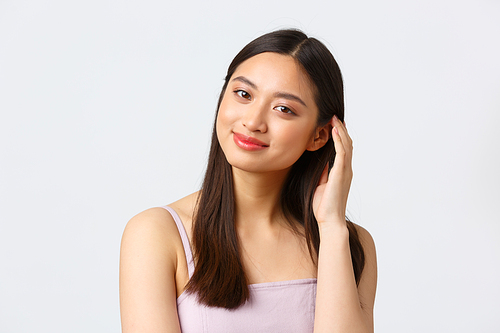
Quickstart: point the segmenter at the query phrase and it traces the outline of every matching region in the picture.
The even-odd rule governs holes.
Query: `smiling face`
[[[328,138],[328,130],[317,127],[318,110],[314,98],[314,89],[305,71],[292,57],[275,53],[265,52],[249,58],[238,67],[230,79],[219,108],[216,126],[218,140],[228,161],[232,166],[246,171],[261,172],[287,170],[295,163],[305,150],[316,150],[323,146]]]

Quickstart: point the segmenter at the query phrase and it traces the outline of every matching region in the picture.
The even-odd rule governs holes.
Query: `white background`
[[[198,189],[204,169],[216,101],[228,64],[240,49],[253,38],[278,28],[297,27],[325,42],[336,57],[345,77],[347,125],[355,142],[354,179],[349,206],[350,216],[372,233],[378,249],[379,279],[375,316],[377,332],[500,332],[500,291],[500,148],[500,2],[492,0],[446,1],[226,1],[44,1],[0,0],[0,332],[119,332],[118,265],[120,238],[126,222],[135,214],[150,207],[167,204]]]

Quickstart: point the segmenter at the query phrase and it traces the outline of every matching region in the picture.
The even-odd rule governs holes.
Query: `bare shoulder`
[[[187,196],[177,201],[170,204],[169,205],[179,216],[185,228],[189,238],[191,238],[193,221],[196,207],[199,195],[200,195],[200,190]]]
[[[361,243],[365,252],[368,252],[368,254],[373,254],[371,253],[372,251],[374,255],[375,253],[375,243],[373,238],[369,232],[369,231],[364,228],[361,226],[354,223],[353,224],[355,227],[359,237]]]
[[[163,208],[158,207],[146,210],[136,215],[128,222],[123,233],[122,242],[122,251],[128,247],[132,247],[136,248],[145,246],[150,247],[153,252],[157,252],[173,254],[175,252],[172,245],[178,237],[178,235],[174,220],[169,212]]]
[[[194,212],[197,202],[198,199],[201,192],[199,191],[198,191],[184,197],[179,200],[169,204],[169,206],[174,208],[179,215],[186,215],[190,217]]]
[[[167,251],[172,250],[171,244],[176,243],[176,240],[180,240],[177,227],[171,214],[165,208],[157,207],[143,211],[132,218],[127,224],[124,231],[122,239],[122,247],[124,243],[139,243],[143,242],[159,246],[159,250],[163,250]],[[168,205],[178,214],[185,227],[190,227],[199,191],[183,198]]]
[[[161,327],[162,332],[180,332],[176,308],[177,289],[176,284],[176,277],[179,253],[182,253],[182,243],[174,220],[170,213],[164,208],[151,208],[136,215],[128,222],[123,233],[120,254],[120,306],[123,332],[139,332],[152,331]]]
[[[172,216],[166,209],[159,207],[154,207],[156,208],[151,208],[139,213],[130,219],[125,228],[124,234],[130,233],[132,231],[149,230],[151,228],[157,229],[161,229],[167,227],[173,220]]]
[[[377,263],[375,243],[370,233],[364,228],[358,225],[354,224],[358,233],[359,238],[364,250],[365,258],[365,265],[358,288],[361,303],[366,310],[373,311],[374,302],[375,298],[377,281]]]

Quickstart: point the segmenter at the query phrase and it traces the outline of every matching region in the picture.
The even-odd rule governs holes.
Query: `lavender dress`
[[[304,333],[313,331],[316,291],[316,278],[304,279],[254,284],[249,285],[250,299],[245,304],[234,310],[228,310],[223,308],[209,307],[198,303],[195,295],[184,292],[177,299],[177,310],[182,333],[219,333],[270,332],[274,333],[283,332],[290,333],[297,332]],[[171,207],[166,206],[162,207],[169,211],[174,219],[181,237],[188,265],[189,278],[193,275],[194,267],[192,252],[185,229],[177,213]]]

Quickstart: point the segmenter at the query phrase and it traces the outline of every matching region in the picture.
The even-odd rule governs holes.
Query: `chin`
[[[266,173],[283,172],[287,172],[291,167],[294,163],[277,163],[276,159],[269,161],[269,159],[251,158],[231,158],[226,155],[226,159],[231,166],[242,171],[254,173]]]

